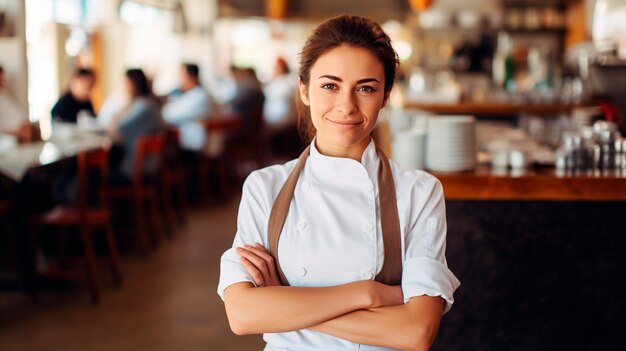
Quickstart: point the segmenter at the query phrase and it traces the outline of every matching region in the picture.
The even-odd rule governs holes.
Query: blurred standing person
[[[206,141],[206,134],[203,125],[199,122],[208,116],[214,109],[213,103],[207,90],[200,84],[199,73],[199,68],[196,64],[186,63],[180,67],[180,87],[172,92],[167,98],[167,102],[163,108],[163,118],[166,123],[170,125],[177,126],[180,132],[180,145],[182,149],[195,152],[202,150]]]
[[[243,140],[250,140],[251,137],[257,137],[263,126],[263,118],[262,116],[264,107],[265,97],[260,83],[256,76],[255,70],[251,68],[242,68],[233,66],[231,69],[236,86],[235,95],[229,104],[231,111],[239,116],[242,121],[240,136]]]
[[[52,109],[51,116],[53,120],[58,120],[69,123],[76,123],[78,115],[80,111],[85,111],[92,116],[96,115],[90,99],[95,82],[95,73],[90,69],[78,69],[73,75],[70,81],[69,89],[57,102]]]
[[[150,83],[141,69],[128,69],[126,73],[126,90],[130,103],[110,120],[108,127],[109,131],[115,136],[117,148],[117,160],[113,160],[111,167],[111,179],[113,184],[128,184],[132,180],[135,158],[135,151],[137,142],[140,137],[157,133],[162,127],[162,121],[160,111],[160,105],[152,92]],[[156,172],[156,165],[148,164],[146,172]]]
[[[274,78],[265,85],[264,91],[266,99],[263,116],[270,141],[273,155],[287,156],[290,159],[296,157],[303,147],[298,132],[297,127],[294,101],[296,88],[296,79],[290,75],[290,70],[284,58],[280,57],[276,59]]]
[[[296,87],[296,80],[289,75],[290,71],[285,60],[279,56],[276,61],[274,72],[274,76],[271,81],[265,85],[264,92],[266,99],[264,107],[264,119],[268,128],[273,129],[283,129],[285,125],[295,125],[296,121],[295,116],[295,112],[294,95]]]
[[[6,82],[4,70],[2,66],[0,66],[0,134],[9,134],[15,136],[20,141],[25,141],[31,139],[31,129],[26,114],[15,100],[6,87]]]

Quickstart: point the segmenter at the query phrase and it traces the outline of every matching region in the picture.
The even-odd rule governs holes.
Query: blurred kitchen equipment
[[[626,60],[626,26],[624,26],[624,18],[626,18],[626,1],[622,0],[597,0],[593,9],[592,38],[597,47],[601,50],[616,48],[618,59]]]
[[[621,120],[619,124],[622,131],[626,131],[626,90],[623,83],[626,82],[626,60],[619,60],[615,58],[607,57],[600,57],[591,67],[590,74],[590,78],[593,88],[594,94],[599,95],[605,95],[610,97],[610,102],[620,113]]]
[[[432,116],[428,122],[428,130],[426,153],[426,164],[427,168],[434,171],[447,172],[452,172],[470,170],[474,168],[476,164],[476,132],[475,128],[476,122],[474,116]]]
[[[613,122],[597,121],[591,130],[583,128],[578,132],[573,132],[565,133],[563,137],[563,145],[558,157],[557,168],[569,170],[612,170],[624,167],[624,140]]]

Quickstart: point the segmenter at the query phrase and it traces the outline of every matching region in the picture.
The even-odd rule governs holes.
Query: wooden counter
[[[571,104],[534,104],[512,103],[484,102],[485,103],[462,102],[451,104],[436,104],[407,102],[404,108],[414,108],[440,114],[466,114],[482,116],[514,116],[523,113],[542,115],[557,115],[561,113],[566,113],[577,107],[588,107],[590,106]]]
[[[558,174],[553,170],[537,170],[516,174],[510,170],[504,174],[492,171],[489,167],[483,166],[472,172],[454,173],[433,173],[443,184],[445,196],[447,200],[541,201],[626,201],[626,172],[612,172],[608,174]]]

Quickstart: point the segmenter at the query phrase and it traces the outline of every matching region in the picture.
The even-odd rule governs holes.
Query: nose
[[[353,92],[348,90],[343,90],[345,91],[340,92],[340,96],[338,97],[337,106],[337,111],[348,116],[357,111],[357,106]]]

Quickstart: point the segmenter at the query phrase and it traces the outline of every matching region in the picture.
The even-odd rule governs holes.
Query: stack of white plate
[[[424,166],[424,162],[426,134],[426,129],[415,129],[397,132],[394,136],[394,140],[392,144],[392,158],[401,165],[404,169],[422,169]]]
[[[470,170],[474,168],[476,164],[476,142],[475,119],[473,116],[434,116],[429,119],[426,153],[426,167],[432,171],[447,172],[452,172]]]

